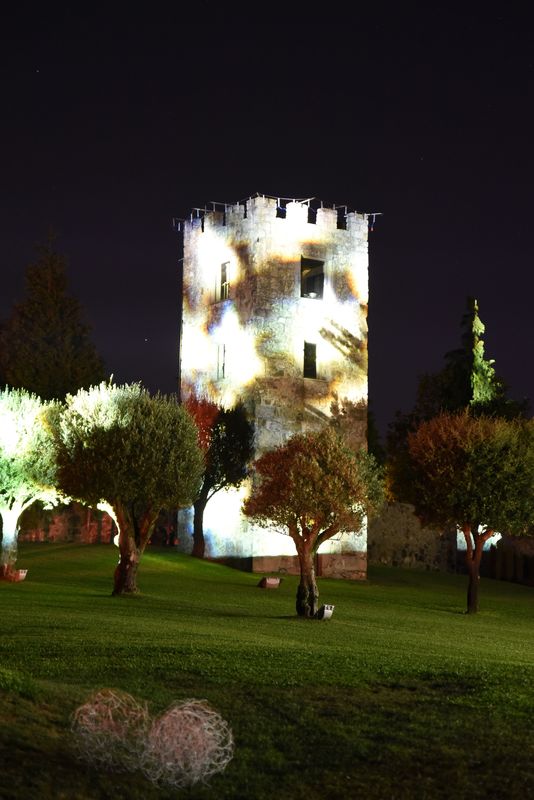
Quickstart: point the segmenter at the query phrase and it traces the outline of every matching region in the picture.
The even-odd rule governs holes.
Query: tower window
[[[323,297],[324,277],[324,262],[309,258],[301,257],[301,296],[314,299],[320,299]]]
[[[316,344],[312,343],[304,342],[304,355],[303,376],[306,378],[317,378],[316,357]]]
[[[229,279],[229,262],[225,262],[220,265],[217,276],[215,288],[215,294],[214,301],[218,302],[226,300],[229,298],[229,288],[230,284]]]
[[[217,379],[220,380],[225,378],[226,372],[226,351],[225,344],[217,344]]]
[[[347,230],[347,206],[337,208],[337,229]]]

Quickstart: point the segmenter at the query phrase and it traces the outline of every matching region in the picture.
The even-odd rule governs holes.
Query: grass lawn
[[[320,579],[321,602],[336,604],[333,618],[322,622],[298,619],[293,612],[297,578],[286,577],[278,590],[259,590],[258,577],[163,550],[148,551],[140,564],[140,596],[111,598],[116,550],[110,546],[46,545],[22,545],[18,565],[29,570],[25,583],[0,585],[0,798],[149,800],[170,797],[310,800],[330,798],[471,798],[534,798],[534,589],[483,579],[480,615],[465,616],[466,577],[381,568],[370,570],[369,582],[357,583]],[[154,714],[185,698],[206,699],[230,723],[236,742],[235,756],[226,771],[203,786],[180,792],[157,789],[140,775],[99,772],[77,761],[72,750],[70,715],[96,688],[120,688],[146,701]]]

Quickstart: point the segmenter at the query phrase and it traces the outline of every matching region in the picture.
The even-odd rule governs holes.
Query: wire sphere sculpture
[[[95,694],[83,705],[75,711],[72,721],[72,730],[75,735],[74,740],[79,757],[91,764],[117,771],[137,770],[150,724],[150,720],[146,704],[141,704],[129,694],[118,690],[104,689]]]
[[[154,721],[148,733],[141,761],[141,769],[152,782],[176,788],[182,788],[200,782],[206,782],[211,776],[224,770],[233,756],[234,748],[233,735],[226,721],[203,700],[190,699],[172,706],[163,714]]]

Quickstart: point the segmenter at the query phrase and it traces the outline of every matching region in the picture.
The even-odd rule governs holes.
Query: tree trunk
[[[3,573],[10,571],[14,568],[17,558],[18,519],[22,511],[19,507],[10,509],[6,508],[1,508],[2,524],[2,539],[0,559],[0,564]]]
[[[152,532],[158,513],[150,510],[145,513],[138,519],[132,510],[118,504],[114,508],[119,534],[118,544],[119,548],[119,561],[114,574],[114,586],[112,595],[133,594],[138,592],[137,581],[137,573],[140,559]]]
[[[137,574],[140,555],[134,541],[133,537],[129,535],[123,536],[122,531],[119,537],[119,550],[120,552],[119,561],[114,574],[114,582],[113,595],[126,594],[138,593],[137,580]]]
[[[296,609],[298,615],[308,618],[314,618],[318,609],[318,600],[319,594],[316,581],[314,562],[314,554],[311,548],[307,548],[303,545],[298,552],[300,568],[300,582],[297,590]]]
[[[204,558],[205,554],[205,539],[203,529],[203,523],[204,511],[207,504],[207,499],[202,494],[194,504],[193,539],[193,544],[192,555],[198,558]]]
[[[476,532],[472,534],[470,525],[464,525],[462,528],[466,542],[466,564],[468,572],[467,609],[467,614],[474,614],[478,612],[479,608],[479,602],[480,566],[483,550],[484,542],[489,535],[478,534],[478,523]]]

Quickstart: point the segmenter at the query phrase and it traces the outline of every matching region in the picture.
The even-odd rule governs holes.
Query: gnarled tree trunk
[[[319,593],[317,587],[314,562],[314,553],[311,546],[306,546],[306,542],[297,547],[300,567],[300,580],[297,592],[296,605],[297,615],[312,619],[317,614]]]
[[[119,549],[120,553],[119,560],[114,575],[114,582],[113,595],[138,593],[137,580],[137,574],[140,556],[133,537],[126,535],[123,536],[122,531],[119,537]]]
[[[116,504],[114,509],[119,530],[119,560],[114,575],[114,586],[112,595],[133,594],[138,592],[137,577],[139,562],[143,552],[152,532],[158,513],[151,510],[146,512],[137,519],[133,508],[127,508],[121,504]]]

